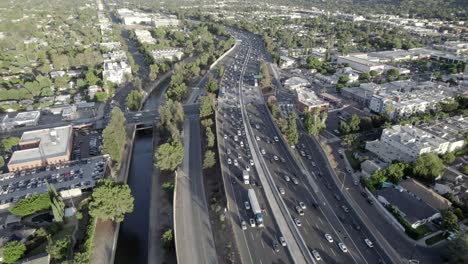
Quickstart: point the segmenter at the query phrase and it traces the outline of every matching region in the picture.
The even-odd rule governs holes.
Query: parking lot
[[[80,129],[74,131],[74,136],[72,158],[74,160],[87,159],[87,158],[99,155],[101,151],[102,139],[101,134],[97,131],[92,131],[88,129]]]
[[[33,194],[43,193],[47,192],[47,182],[56,186],[57,191],[61,191],[76,188],[84,189],[94,187],[96,181],[104,177],[106,168],[107,158],[103,156],[99,156],[79,161],[73,161],[68,163],[31,170],[14,173],[7,173],[0,175],[0,204],[15,202],[22,198],[27,197]]]

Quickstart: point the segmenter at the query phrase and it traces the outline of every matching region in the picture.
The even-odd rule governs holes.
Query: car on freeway
[[[305,215],[304,214],[303,210],[300,206],[296,206],[295,209],[297,213],[301,216]]]
[[[262,148],[261,151],[261,152],[264,156],[266,153],[265,149]]]
[[[256,136],[256,140],[259,141],[260,141],[260,137],[258,136]]]
[[[338,245],[342,252],[347,253],[348,251],[348,250],[345,244],[341,242],[339,243],[338,244]]]
[[[332,189],[332,185],[329,183],[325,183],[326,188],[330,190]]]
[[[254,162],[253,159],[250,159],[250,165],[253,166],[254,166]]]
[[[305,152],[301,150],[300,153],[301,156],[304,157],[306,156]]]
[[[279,157],[278,159],[278,156],[274,155],[273,158],[275,161],[278,161]]]
[[[255,220],[252,218],[249,219],[250,225],[251,227],[255,227],[256,225]]]
[[[312,249],[312,254],[316,260],[321,260],[321,257],[318,251],[314,249],[313,251]]]
[[[290,177],[288,175],[284,175],[284,180],[288,182],[290,181]]]
[[[293,177],[292,180],[292,182],[296,185],[300,184],[299,183],[297,178]]]
[[[311,162],[312,166],[316,167],[314,166],[316,166],[315,162]]]
[[[341,196],[339,194],[335,193],[334,196],[337,201],[340,201],[341,200]]]
[[[246,171],[250,171],[250,166],[248,165],[246,165]]]
[[[247,201],[245,201],[244,206],[245,204],[245,209],[248,210],[250,209],[250,203]]]
[[[361,229],[360,225],[356,222],[353,220],[352,222],[352,226],[358,231],[362,230]]]
[[[247,225],[246,221],[242,220],[241,223],[242,230],[247,230]]]
[[[280,244],[284,247],[288,245],[287,244],[285,238],[282,236],[280,236],[279,239]]]
[[[226,134],[224,134],[224,139],[227,139],[228,137],[228,135]]]
[[[238,162],[235,158],[234,161],[234,166],[238,166]]]
[[[232,160],[229,158],[228,157],[227,162],[230,166],[232,164]]]
[[[364,191],[362,191],[361,194],[364,198],[368,198],[368,194]]]
[[[273,248],[275,252],[279,252],[280,248],[278,243],[276,239],[273,239],[273,243],[271,244],[273,244]]]
[[[299,202],[299,206],[303,209],[306,209],[306,206],[304,202]]]
[[[325,235],[326,240],[330,243],[333,243],[333,239],[331,235],[327,233]]]
[[[302,224],[299,218],[293,218],[294,223],[299,227],[303,225]]]
[[[278,187],[278,189],[280,193],[280,194],[284,195],[285,193],[285,192],[284,188],[280,187]]]
[[[277,143],[279,140],[280,139],[276,136],[274,136],[274,139]]]
[[[312,156],[311,155],[307,155],[307,159],[310,160],[312,160]]]
[[[367,238],[365,238],[364,241],[366,245],[370,248],[373,248],[374,246],[372,242]]]
[[[340,207],[342,208],[344,212],[349,213],[349,208],[348,210],[347,206],[343,205]]]

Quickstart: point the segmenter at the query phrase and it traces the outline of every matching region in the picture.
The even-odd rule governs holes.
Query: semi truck
[[[243,170],[243,174],[242,175],[244,183],[245,184],[250,184],[250,178],[249,174],[247,170]]]
[[[254,189],[249,189],[248,192],[248,194],[252,211],[255,215],[255,219],[257,223],[257,226],[262,227],[264,226],[263,219],[262,211],[259,205]]]

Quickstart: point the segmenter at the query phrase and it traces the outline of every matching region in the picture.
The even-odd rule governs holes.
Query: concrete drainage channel
[[[239,83],[239,95],[242,118],[245,125],[244,129],[245,131],[247,140],[255,163],[260,165],[261,169],[257,169],[260,179],[274,215],[282,234],[289,242],[288,248],[295,263],[315,263],[315,262],[305,242],[296,226],[292,223],[292,218],[281,196],[275,186],[274,181],[268,169],[265,165],[263,157],[259,155],[260,151],[256,141],[252,139],[253,135],[252,129],[248,119],[243,99],[243,93],[242,88],[244,72],[251,52],[251,45],[249,48],[242,70]]]

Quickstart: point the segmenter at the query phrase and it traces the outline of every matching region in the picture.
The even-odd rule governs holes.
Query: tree
[[[132,90],[127,96],[126,100],[126,104],[129,110],[135,111],[138,110],[141,106],[142,98],[142,94],[138,91],[140,90]]]
[[[437,177],[442,174],[444,169],[444,165],[441,159],[436,155],[432,153],[425,153],[417,158],[413,166],[413,174],[422,178],[426,180],[433,181]]]
[[[211,129],[211,127],[206,127],[206,132],[205,132],[207,140],[207,147],[210,148],[214,146],[215,140],[215,136]]]
[[[373,78],[379,75],[379,73],[375,70],[371,70],[369,73],[372,78]]]
[[[325,124],[327,117],[327,113],[323,112],[321,117],[319,116],[320,112],[317,110],[306,114],[304,122],[304,126],[307,131],[310,135],[317,136],[318,136],[320,132],[324,130],[326,126]]]
[[[187,96],[188,92],[188,88],[185,83],[181,82],[183,83],[172,85],[170,87],[166,93],[167,98],[171,99],[175,101],[180,101]]]
[[[322,66],[322,62],[317,58],[310,56],[309,56],[306,61],[307,65],[308,68],[311,69],[317,69],[317,70],[321,68]]]
[[[386,73],[388,77],[392,80],[398,78],[400,74],[398,70],[396,69],[388,69]]]
[[[61,260],[65,258],[69,249],[70,243],[70,241],[68,237],[54,241],[50,240],[46,248],[47,253],[49,253],[51,258],[57,260]]]
[[[348,147],[352,146],[355,142],[357,138],[358,137],[354,134],[348,134],[343,137],[342,142],[343,145]]]
[[[207,150],[204,155],[203,166],[204,169],[212,168],[216,163],[216,159],[215,154],[212,150]]]
[[[362,73],[360,73],[359,76],[359,80],[364,81],[369,81],[370,79],[370,77],[368,73],[364,72]]]
[[[210,79],[206,85],[206,88],[205,88],[207,92],[215,94],[217,93],[219,88],[218,89],[218,84],[216,80],[212,79]]]
[[[0,168],[2,168],[5,164],[5,162],[3,156],[0,156]]]
[[[42,211],[47,210],[50,208],[50,199],[48,194],[47,193],[43,193],[41,194],[34,194],[26,198],[23,198],[18,201],[10,210],[11,213],[18,216],[25,216],[33,214],[33,213]]]
[[[297,124],[296,119],[297,117],[295,113],[294,112],[290,114],[288,118],[288,127],[286,137],[287,140],[290,145],[295,145],[298,143],[299,137],[297,128]]]
[[[77,252],[79,253],[75,253],[73,257],[73,264],[89,264],[90,262],[89,258],[89,254],[86,253],[88,252],[81,252],[83,253]]]
[[[464,165],[463,165],[461,169],[461,172],[468,175],[468,164]]]
[[[108,179],[104,179],[99,181],[91,196],[91,200],[89,204],[89,213],[94,217],[104,220],[113,220],[117,222],[123,222],[125,214],[132,212],[134,207],[134,199],[131,193],[130,187],[126,184],[117,182]]]
[[[457,230],[458,228],[458,218],[451,210],[447,209],[448,210],[444,210],[441,212],[442,224],[443,229],[450,231]]]
[[[126,140],[127,135],[125,130],[126,124],[125,118],[122,112],[118,107],[114,107],[111,113],[111,119],[103,131],[103,152],[109,155],[111,159],[115,162],[120,162],[124,148]]]
[[[348,123],[344,122],[346,121],[340,120],[339,127],[340,133],[344,135],[348,134],[352,131],[351,130],[349,126]]]
[[[442,156],[442,159],[445,164],[450,164],[454,162],[456,158],[457,157],[453,154],[455,153],[449,152]]]
[[[18,144],[20,140],[18,137],[7,137],[2,139],[2,144],[1,146],[2,150],[9,152],[11,151],[14,146],[18,145]]]
[[[348,83],[350,79],[349,76],[343,75],[344,76],[340,76],[338,82],[340,84],[344,84]]]
[[[213,113],[212,101],[211,97],[207,96],[203,96],[202,98],[201,96],[200,113],[200,118],[203,118],[211,116]]]
[[[24,254],[26,250],[26,246],[22,243],[18,241],[10,241],[3,246],[3,262],[9,264],[14,263],[21,258]]]
[[[468,252],[468,234],[465,232],[460,232],[456,238],[448,243],[445,247],[444,251],[444,256],[446,260],[447,260],[449,264],[464,264],[468,263],[468,254],[465,252]]]
[[[156,79],[159,72],[159,68],[157,64],[151,64],[150,66],[150,70],[149,77],[151,80],[155,80]]]
[[[409,165],[405,163],[401,162],[397,162],[392,164],[384,170],[384,172],[386,176],[392,183],[397,184],[400,182],[405,173],[405,169],[408,168]]]
[[[134,84],[135,88],[139,91],[143,90],[142,89],[142,83],[141,79],[137,76],[136,78],[135,76]]]
[[[95,75],[94,70],[93,68],[90,68],[86,74],[86,81],[87,81],[89,85],[94,85],[96,84],[101,80]]]
[[[162,236],[162,243],[165,248],[170,248],[174,247],[174,238],[172,229],[169,229],[165,231]]]
[[[184,120],[184,113],[182,104],[169,99],[170,100],[166,100],[165,104],[161,106],[160,106],[159,110],[160,120],[161,125],[166,126],[170,125],[168,124],[173,124],[179,127],[181,127],[182,124]]]
[[[48,193],[50,201],[50,205],[54,216],[54,221],[57,222],[62,222],[64,217],[64,213],[65,205],[63,199],[57,192],[54,186],[52,185],[47,184],[48,189]]]
[[[358,115],[353,114],[348,122],[348,124],[350,131],[354,133],[354,132],[358,132],[360,128],[359,126],[360,124],[360,119]]]
[[[174,140],[171,142],[160,145],[156,152],[155,156],[156,160],[156,165],[159,169],[164,170],[169,170],[173,171],[182,163],[184,156],[184,146],[178,141]]]
[[[108,96],[108,94],[107,93],[103,91],[100,91],[95,93],[95,98],[94,98],[96,102],[105,102],[107,100]]]

